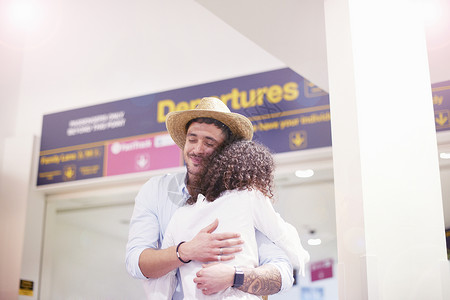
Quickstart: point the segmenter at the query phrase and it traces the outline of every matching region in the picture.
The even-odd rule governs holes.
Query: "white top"
[[[294,267],[304,273],[305,264],[309,259],[309,254],[303,249],[296,229],[291,225],[283,220],[279,214],[275,212],[269,198],[265,197],[260,191],[243,191],[233,190],[224,192],[221,196],[212,202],[207,201],[203,195],[199,195],[195,204],[191,205],[186,205],[178,209],[172,217],[166,230],[162,248],[166,248],[176,245],[182,241],[191,241],[198,232],[218,218],[219,225],[215,232],[238,232],[245,242],[242,246],[243,250],[236,255],[234,260],[223,262],[232,265],[247,267],[258,267],[258,254],[255,236],[255,228],[263,233],[286,253]],[[193,261],[179,267],[182,284],[185,299],[261,299],[258,297],[230,287],[224,291],[213,295],[204,295],[196,286],[193,280],[197,271],[201,269],[202,262]],[[150,281],[151,286],[148,290],[152,291],[151,299],[171,299],[177,283],[174,270],[159,279]]]

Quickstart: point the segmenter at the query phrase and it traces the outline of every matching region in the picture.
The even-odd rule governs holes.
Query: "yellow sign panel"
[[[33,288],[34,284],[33,281],[26,280],[22,280],[21,278],[20,282],[19,295],[32,296],[33,296]]]

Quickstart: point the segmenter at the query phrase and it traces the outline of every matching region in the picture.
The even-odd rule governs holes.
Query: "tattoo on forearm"
[[[258,268],[250,269],[244,269],[244,281],[243,285],[239,289],[245,292],[256,295],[269,295],[274,294],[280,291],[281,287],[281,276],[278,269],[276,267],[269,265],[264,265]]]

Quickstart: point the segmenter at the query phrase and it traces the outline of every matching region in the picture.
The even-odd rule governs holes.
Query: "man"
[[[263,235],[256,231],[261,267],[243,269],[220,263],[234,258],[234,254],[242,250],[239,246],[243,242],[237,233],[213,233],[221,220],[217,220],[196,234],[192,240],[183,242],[176,246],[165,249],[158,249],[164,237],[164,232],[175,210],[184,204],[189,197],[190,184],[201,174],[204,162],[215,150],[227,143],[231,143],[235,139],[244,139],[251,140],[253,135],[253,126],[245,116],[231,112],[221,100],[209,97],[202,99],[196,109],[169,113],[166,119],[166,124],[169,134],[182,151],[186,166],[186,172],[161,176],[152,178],[143,186],[137,196],[133,215],[131,219],[126,261],[128,272],[136,278],[144,279],[160,277],[184,264],[194,260],[207,263],[218,262],[205,265],[198,273],[194,281],[204,294],[213,294],[232,286],[246,292],[258,295],[273,294],[290,287],[293,283],[292,268],[283,252]],[[180,285],[173,299],[183,299]]]

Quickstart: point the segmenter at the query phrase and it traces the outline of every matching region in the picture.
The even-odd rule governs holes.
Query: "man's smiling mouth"
[[[198,165],[202,163],[203,158],[198,156],[191,155],[190,158],[193,163],[193,164]]]

